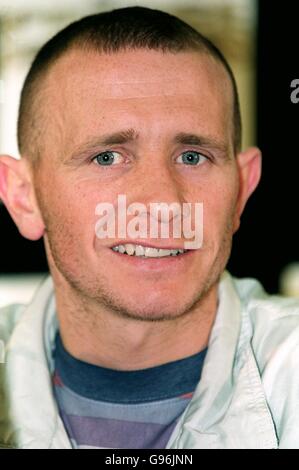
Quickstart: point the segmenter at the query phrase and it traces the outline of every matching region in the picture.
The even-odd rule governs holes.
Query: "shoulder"
[[[41,278],[40,282],[37,286],[31,301],[27,304],[16,303],[0,308],[0,340],[5,341],[6,342],[12,334],[20,322],[24,321],[29,328],[32,323],[32,317],[40,317],[53,293],[53,283],[51,277],[45,274],[45,278]]]
[[[238,295],[240,299],[242,308],[246,310],[252,321],[257,327],[261,324],[268,323],[266,324],[273,323],[273,326],[281,322],[285,324],[289,322],[292,323],[299,323],[299,298],[287,297],[276,295],[271,295],[266,292],[260,283],[260,282],[252,278],[247,278],[241,279],[233,278],[233,282],[237,291]]]
[[[298,354],[299,346],[299,299],[268,294],[257,280],[249,278],[245,279],[240,279],[232,278],[241,303],[241,308],[243,320],[248,323],[250,332],[250,342],[259,365],[262,370],[269,361],[273,357],[283,350],[288,352],[289,355]]]
[[[13,331],[15,326],[26,309],[26,305],[20,304],[13,304],[0,308],[0,340],[4,341],[8,340]]]
[[[240,301],[243,330],[245,330],[256,358],[261,368],[263,368],[270,357],[273,357],[274,351],[278,351],[281,347],[288,347],[290,351],[299,348],[299,299],[268,294],[257,280],[250,278],[239,279],[232,277],[232,281]]]
[[[234,279],[235,287],[238,291],[241,302],[243,319],[248,325],[250,348],[253,352],[260,375],[265,395],[274,421],[280,448],[299,448],[299,430],[298,426],[299,416],[299,391],[298,368],[299,346],[299,299],[282,297],[274,295],[268,295],[257,281],[250,279],[238,280]]]

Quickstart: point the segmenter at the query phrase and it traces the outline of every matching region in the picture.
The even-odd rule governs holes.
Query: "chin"
[[[176,310],[166,309],[161,308],[155,309],[151,306],[148,310],[144,310],[144,306],[140,309],[132,310],[128,308],[127,309],[123,309],[117,312],[123,317],[146,322],[157,322],[168,321],[173,320],[182,316],[184,312]]]
[[[189,299],[181,297],[181,294],[178,299],[178,294],[170,293],[168,294],[164,292],[160,296],[156,294],[143,295],[128,299],[129,298],[116,298],[110,295],[110,299],[103,299],[101,300],[119,315],[125,318],[129,318],[142,321],[163,321],[176,319],[186,314],[194,306],[198,299],[191,295]],[[105,300],[109,300],[106,304]]]

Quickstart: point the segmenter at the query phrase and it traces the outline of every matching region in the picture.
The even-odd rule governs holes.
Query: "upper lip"
[[[131,244],[136,245],[140,245],[144,247],[160,249],[175,250],[184,250],[186,249],[182,246],[175,246],[156,244],[151,242],[149,243],[143,241],[139,241],[134,239],[135,240],[121,240],[110,245],[110,248],[112,248],[119,245]]]

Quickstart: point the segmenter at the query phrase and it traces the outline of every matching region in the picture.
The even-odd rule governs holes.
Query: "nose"
[[[161,158],[154,161],[148,160],[144,160],[140,166],[131,175],[127,197],[127,204],[136,208],[136,202],[138,206],[138,213],[140,218],[146,220],[147,232],[147,237],[152,238],[184,238],[182,233],[184,221],[183,220],[187,215],[184,206],[186,189],[181,178],[173,164],[163,159],[161,153]],[[129,209],[127,213],[134,215],[134,208],[131,213]]]
[[[128,185],[128,190],[127,201],[130,203],[135,202],[142,203],[146,210],[146,214],[156,218],[161,223],[169,223],[176,217],[182,216],[182,204],[185,202],[186,190],[181,179],[171,164],[160,159],[153,162],[149,159],[136,171]],[[165,206],[174,208],[167,213]],[[152,210],[153,203],[157,212]],[[163,209],[164,206],[164,211],[158,209]]]

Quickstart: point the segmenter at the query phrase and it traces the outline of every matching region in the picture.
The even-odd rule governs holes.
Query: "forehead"
[[[45,87],[48,107],[52,118],[64,139],[72,141],[109,130],[114,126],[123,126],[125,120],[127,126],[148,132],[161,130],[161,121],[165,130],[171,132],[176,125],[176,131],[190,131],[190,124],[209,134],[221,134],[221,138],[232,136],[232,87],[228,76],[222,65],[206,54],[194,52],[174,53],[146,50],[131,50],[108,54],[101,54],[92,51],[72,50],[63,56],[52,68],[46,79]]]

